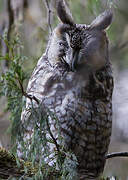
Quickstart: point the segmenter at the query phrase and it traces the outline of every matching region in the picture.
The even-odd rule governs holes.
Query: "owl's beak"
[[[79,50],[77,49],[73,49],[71,59],[71,67],[72,71],[75,71],[77,67],[77,65],[79,61]]]

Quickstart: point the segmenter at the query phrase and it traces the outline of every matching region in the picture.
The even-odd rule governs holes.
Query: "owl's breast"
[[[67,76],[63,79],[58,81],[52,85],[50,91],[53,93],[47,93],[44,102],[45,106],[49,108],[53,112],[54,112],[57,118],[60,129],[61,134],[64,140],[64,146],[67,150],[71,150],[75,154],[77,158],[79,163],[80,169],[84,169],[85,171],[92,172],[96,175],[103,171],[104,166],[105,162],[105,155],[108,149],[108,146],[110,141],[112,120],[112,105],[111,101],[112,87],[112,81],[111,77],[106,77],[103,81],[97,80],[90,78],[90,80],[82,77],[77,76],[72,73],[67,73]],[[52,131],[56,138],[56,126],[54,129],[55,121],[51,121],[52,127]],[[99,82],[99,85],[96,83]]]

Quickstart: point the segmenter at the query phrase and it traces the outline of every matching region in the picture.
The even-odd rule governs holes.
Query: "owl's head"
[[[73,20],[72,16],[67,10],[64,0],[57,0],[57,10],[58,16],[60,19],[64,26],[68,26],[67,31],[65,27],[66,33],[67,33],[69,38],[69,42],[71,49],[70,64],[73,71],[78,70],[87,66],[96,71],[100,69],[105,66],[108,62],[108,39],[107,39],[105,31],[109,26],[111,24],[113,15],[111,10],[107,10],[98,16],[90,25],[82,24],[76,24]]]

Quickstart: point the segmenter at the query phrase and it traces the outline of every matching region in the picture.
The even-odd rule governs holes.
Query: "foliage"
[[[50,173],[56,171],[57,167],[60,173],[59,177],[54,179],[63,179],[70,180],[74,179],[76,174],[75,169],[77,162],[75,156],[71,153],[65,151],[63,146],[59,147],[51,132],[48,120],[48,114],[53,120],[57,121],[55,115],[48,110],[43,112],[42,109],[42,105],[38,102],[39,107],[37,108],[33,107],[33,103],[30,110],[32,115],[26,122],[22,123],[20,120],[22,109],[24,105],[23,96],[30,98],[32,104],[32,97],[29,97],[24,90],[24,82],[28,77],[27,73],[23,69],[23,61],[27,58],[21,55],[23,46],[20,40],[19,35],[17,35],[8,43],[7,38],[6,32],[3,37],[2,37],[7,46],[9,50],[5,56],[0,56],[0,60],[5,60],[10,62],[9,68],[6,73],[2,74],[0,81],[0,95],[7,97],[7,106],[6,110],[11,113],[10,117],[11,123],[10,131],[12,136],[13,144],[13,154],[14,152],[16,157],[18,155],[16,149],[20,147],[22,155],[26,162],[30,162],[28,167],[25,163],[24,169],[25,167],[24,172],[27,173],[30,171],[30,165],[34,170],[34,174],[32,179],[47,179]],[[27,129],[26,127],[31,127],[32,131],[31,139],[24,138],[24,135]],[[57,152],[55,153],[50,150],[49,144],[53,144],[56,146]],[[17,159],[17,165],[22,167],[22,163]],[[52,161],[52,166],[49,166],[50,161]],[[60,135],[59,139],[62,141],[62,137]],[[51,157],[52,152],[54,154],[52,158]],[[42,168],[45,169],[42,174]],[[59,132],[59,125],[58,127],[58,134]]]
[[[22,48],[23,48],[18,35],[17,35],[9,42],[8,43],[6,31],[3,37],[1,37],[4,41],[8,48],[8,53],[3,57],[4,56],[0,56],[0,61],[5,60],[10,62],[10,64],[9,68],[6,73],[5,73],[1,75],[0,84],[0,94],[1,96],[5,96],[7,99],[7,106],[6,110],[11,112],[10,121],[11,119],[11,125],[10,129],[12,137],[13,142],[13,144],[16,139],[18,133],[19,133],[20,119],[21,112],[23,103],[22,101],[23,89],[22,85],[27,78],[27,74],[23,71],[22,64],[26,57],[22,56],[21,53]]]

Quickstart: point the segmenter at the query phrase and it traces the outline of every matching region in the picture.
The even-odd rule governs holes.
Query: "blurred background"
[[[127,0],[121,1],[117,0],[67,0],[67,4],[70,8],[76,23],[81,23],[90,24],[93,19],[102,12],[106,9],[111,8],[113,9],[114,15],[113,22],[111,26],[107,31],[110,42],[110,58],[113,66],[113,70],[115,83],[113,98],[113,128],[111,142],[109,149],[109,152],[128,151],[128,5]],[[2,35],[6,28],[7,33],[7,37],[10,41],[11,36],[15,36],[15,33],[18,33],[22,42],[23,47],[22,54],[27,57],[23,65],[25,71],[30,75],[34,68],[38,60],[43,53],[46,47],[51,29],[53,29],[59,22],[59,21],[56,15],[55,4],[56,4],[55,0],[0,0],[0,35]],[[104,174],[107,176],[118,176],[122,180],[128,180],[128,158],[114,158],[107,161]],[[0,145],[8,149],[10,145],[10,134],[8,133],[8,129],[10,122],[9,118],[11,114],[5,110],[7,102],[5,97],[1,97],[0,102]],[[7,61],[0,61],[0,75],[8,69],[9,65]],[[0,42],[0,52],[3,55],[7,53],[8,49],[5,45],[1,39]],[[26,81],[25,88],[27,84]]]

